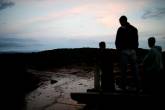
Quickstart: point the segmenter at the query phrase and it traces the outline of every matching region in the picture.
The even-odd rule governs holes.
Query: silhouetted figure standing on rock
[[[99,51],[97,61],[98,59],[98,65],[100,69],[101,75],[101,89],[106,92],[113,92],[115,88],[114,87],[113,69],[113,63],[111,59],[112,59],[111,54],[106,48],[106,46],[105,42],[100,42],[99,45]]]
[[[126,76],[127,78],[128,64],[130,63],[132,68],[133,74],[135,81],[135,83],[138,90],[140,87],[140,77],[138,71],[138,69],[136,61],[136,49],[138,49],[138,44],[139,46],[138,39],[138,30],[133,26],[127,22],[127,17],[125,16],[121,16],[119,20],[119,21],[121,25],[121,27],[119,27],[117,32],[115,44],[118,51],[119,50],[121,58],[121,63],[120,61],[121,66],[122,80],[122,89],[125,90],[126,90],[126,83],[127,81]]]
[[[105,42],[100,42],[99,44],[99,48],[96,61],[96,70],[94,74],[94,89],[89,89],[86,91],[91,92],[98,92],[96,91],[100,92],[98,91],[109,92],[113,92],[115,89],[114,84],[113,69],[113,63],[111,59],[112,57],[111,58],[111,53],[106,49],[106,45]]]
[[[155,43],[156,41],[154,37],[150,37],[148,40],[148,44],[150,48],[150,51],[149,52],[145,57],[142,64],[143,64],[144,72],[144,79],[143,84],[144,84],[143,88],[145,92],[149,93],[153,93],[157,92],[157,93],[162,91],[163,85],[160,84],[164,83],[161,81],[165,80],[161,78],[163,78],[163,65],[162,52],[162,48],[160,46],[156,46]]]

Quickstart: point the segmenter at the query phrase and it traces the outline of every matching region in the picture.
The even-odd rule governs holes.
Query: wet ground
[[[40,86],[35,90],[30,93],[26,96],[26,110],[81,110],[83,109],[85,105],[81,104],[79,104],[75,101],[71,99],[70,94],[72,92],[86,92],[87,89],[93,88],[93,73],[92,69],[86,68],[75,67],[73,68],[63,68],[57,69],[50,71],[44,71],[28,70],[34,74],[42,76],[42,81]]]

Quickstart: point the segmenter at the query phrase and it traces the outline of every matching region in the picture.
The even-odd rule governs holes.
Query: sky
[[[118,20],[120,16],[124,15],[128,17],[128,22],[133,25],[138,29],[139,37],[139,48],[147,48],[147,38],[154,36],[157,41],[157,45],[161,45],[164,51],[165,49],[165,33],[164,29],[165,13],[165,0],[0,0],[0,51],[33,51],[49,49],[60,48],[70,48],[93,47],[98,47],[98,43],[101,41],[105,41],[108,48],[115,48],[115,42],[116,32],[120,25]]]

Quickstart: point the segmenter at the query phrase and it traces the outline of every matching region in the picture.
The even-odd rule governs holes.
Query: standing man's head
[[[125,16],[121,16],[119,19],[119,21],[121,25],[121,26],[125,26],[127,23],[127,17]]]
[[[103,41],[99,43],[99,48],[101,49],[105,49],[106,47],[105,41],[104,43]]]
[[[148,44],[150,48],[154,47],[155,45],[155,44],[156,41],[154,37],[150,37],[148,40]]]

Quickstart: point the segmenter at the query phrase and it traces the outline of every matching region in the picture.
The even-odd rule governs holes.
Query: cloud
[[[68,16],[73,15],[87,15],[88,13],[88,16],[95,16],[97,20],[101,20],[102,23],[103,21],[106,25],[110,25],[114,24],[113,20],[111,19],[115,19],[117,16],[117,18],[123,13],[129,12],[132,8],[134,9],[137,7],[132,7],[132,1],[131,3],[127,3],[113,2],[113,5],[111,2],[107,1],[102,3],[99,2],[98,4],[98,2],[85,4],[76,5],[70,8],[56,12],[54,12],[50,13],[45,16],[43,16],[33,17],[33,18],[28,20],[27,22],[29,23],[42,22],[50,22],[52,20],[62,19]],[[141,7],[141,4],[143,3],[139,2],[135,4]]]
[[[16,52],[23,51],[21,52],[33,51],[38,50],[36,49],[41,47],[41,45],[37,40],[28,38],[19,38],[15,36],[14,38],[13,36],[11,37],[7,35],[5,36],[0,35],[0,53],[3,52],[11,52],[12,50],[12,52],[16,51],[14,52],[18,51]]]
[[[145,11],[143,15],[142,16],[143,19],[154,18],[159,18],[163,16],[165,16],[165,8],[156,8],[154,9]]]
[[[13,2],[6,0],[0,0],[0,10],[1,10],[5,9],[14,5],[14,2]]]
[[[90,2],[86,0],[86,4],[85,2],[78,1],[81,3],[70,2],[72,3],[68,2],[73,0],[67,0],[66,4],[63,0],[63,3],[59,2],[58,4],[56,0],[42,0],[40,1],[43,1],[38,3],[39,0],[33,0],[34,2],[31,0],[26,1],[24,0],[15,0],[17,1],[13,1],[18,4],[21,2],[26,5],[24,6],[34,6],[33,8],[37,10],[41,8],[42,11],[41,5],[46,6],[45,8],[48,6],[52,7],[50,6],[52,5],[48,5],[44,2],[52,2],[53,6],[54,7],[58,7],[54,9],[54,8],[49,11],[44,14],[36,13],[38,16],[29,15],[29,18],[25,20],[23,19],[18,20],[20,21],[10,23],[10,25],[6,26],[7,27],[0,29],[1,33],[5,33],[18,34],[23,33],[27,34],[34,32],[33,35],[37,36],[41,35],[41,31],[42,29],[44,33],[42,35],[49,33],[49,36],[53,36],[58,33],[58,34],[63,35],[64,34],[70,36],[74,35],[75,36],[80,34],[85,36],[87,34],[93,35],[102,34],[107,34],[111,33],[115,34],[117,28],[119,24],[118,19],[123,13],[127,15],[133,11],[131,10],[138,10],[138,7],[142,7],[146,3],[140,1],[136,2],[136,7],[133,6],[134,2],[123,2],[111,1],[107,0],[99,1],[95,0],[95,2]],[[49,29],[53,27],[55,27],[53,29]],[[53,1],[56,3],[54,4],[53,5]],[[39,5],[40,3],[39,7],[35,7]],[[89,25],[90,23],[90,27],[89,29]],[[88,32],[85,31],[87,30]]]

